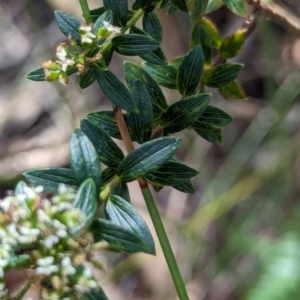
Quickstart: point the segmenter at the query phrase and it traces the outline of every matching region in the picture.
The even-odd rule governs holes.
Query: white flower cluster
[[[23,193],[15,196],[9,196],[0,201],[0,299],[8,294],[4,282],[4,276],[5,272],[16,266],[16,261],[17,253],[24,251],[28,256],[28,265],[22,261],[22,267],[30,267],[35,270],[35,275],[39,276],[48,283],[43,288],[43,299],[78,299],[84,292],[97,287],[97,283],[94,278],[90,270],[84,265],[87,261],[86,257],[92,248],[93,240],[92,236],[88,232],[83,232],[78,236],[76,230],[83,227],[85,223],[85,215],[78,209],[74,207],[72,203],[75,197],[73,191],[66,189],[64,185],[60,186],[58,195],[50,199],[44,198],[42,194],[43,188],[39,187],[33,188],[23,187]]]
[[[92,30],[93,29],[89,26],[85,25],[81,25],[79,28],[79,31],[81,35],[81,43],[84,44],[91,44],[95,41],[97,37],[91,32]]]

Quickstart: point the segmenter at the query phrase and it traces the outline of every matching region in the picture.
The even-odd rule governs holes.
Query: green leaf
[[[209,130],[203,129],[199,127],[195,127],[194,129],[197,133],[199,135],[206,140],[212,143],[217,144],[222,144],[222,132],[220,128],[216,129]]]
[[[58,26],[64,35],[67,37],[72,36],[70,37],[78,43],[80,43],[81,39],[81,36],[79,32],[79,28],[83,22],[73,16],[58,10],[57,9],[54,13],[55,18],[57,22]]]
[[[193,128],[198,127],[200,127],[205,128],[209,130],[213,129],[217,129],[225,126],[232,122],[232,117],[222,110],[218,108],[208,105],[204,112],[193,125]]]
[[[16,197],[17,196],[20,195],[25,194],[25,191],[27,187],[28,189],[28,185],[23,181],[21,181],[16,185],[14,193]]]
[[[167,107],[167,103],[163,93],[158,85],[148,73],[142,69],[142,68],[131,62],[125,61],[123,65],[124,69],[124,75],[128,86],[130,90],[133,90],[136,81],[140,79],[145,86],[150,96],[150,97],[152,103],[154,118],[156,115],[160,116]]]
[[[174,185],[173,184],[173,189],[174,188],[184,193],[194,194],[196,192],[195,189],[195,188],[191,180],[187,179],[189,180],[185,180],[178,184]]]
[[[84,298],[87,300],[109,300],[105,294],[101,287],[97,287],[99,288],[88,291],[90,292],[85,292],[84,294]]]
[[[158,48],[160,45],[160,43],[149,36],[138,34],[123,34],[125,35],[120,35],[113,38],[111,41],[115,51],[123,55],[132,56],[140,55],[154,50]]]
[[[136,111],[137,109],[129,91],[125,86],[110,70],[106,69],[100,69],[100,68],[96,70],[96,79],[99,85],[104,93],[113,104],[120,107],[125,110],[130,111]]]
[[[114,16],[112,10],[107,10],[102,14],[100,15],[94,24],[93,28],[93,32],[96,33],[97,33],[98,29],[99,29],[104,26],[103,22],[105,21],[111,24],[112,22],[113,24]]]
[[[169,7],[168,5],[167,15],[171,15],[177,13],[179,10],[179,8],[175,5],[172,3],[170,3]]]
[[[243,18],[247,18],[249,14],[247,4],[245,0],[223,0],[223,2],[228,9],[233,13]]]
[[[169,60],[169,65],[177,69],[177,71],[179,67],[184,57],[185,56],[180,56],[176,57],[170,61]]]
[[[112,194],[119,196],[125,200],[130,203],[131,201],[129,192],[128,187],[126,182],[121,181],[117,187],[116,186],[114,193]]]
[[[170,0],[160,0],[159,4],[158,5],[158,9],[161,9],[168,5],[170,2]]]
[[[146,88],[142,82],[139,80],[137,80],[133,88],[132,95],[138,109],[138,112],[134,113],[127,113],[127,123],[130,133],[138,143],[142,144],[150,139],[152,131],[152,125],[153,113],[151,100],[148,92]]]
[[[173,4],[177,7],[182,11],[187,12],[188,10],[186,0],[171,0]]]
[[[219,32],[218,28],[216,26],[212,21],[205,17],[203,17],[200,22],[200,24],[202,27],[204,31],[205,31],[211,42],[211,47],[215,49],[219,49],[222,43],[222,39]]]
[[[245,40],[246,35],[246,31],[244,28],[243,30],[239,30],[232,35],[226,38],[223,42],[220,48],[220,55],[225,59],[229,58],[234,57],[239,54],[241,50]]]
[[[148,252],[147,253],[155,255],[155,245],[152,237],[147,225],[143,219],[134,207],[129,203],[125,200],[118,196],[113,195],[106,203],[105,211],[107,218],[115,224],[127,230],[134,232],[148,247]]]
[[[105,8],[103,7],[99,7],[101,8],[97,8],[90,11],[92,18],[93,23],[95,23],[98,18],[105,12]]]
[[[111,181],[116,174],[116,168],[106,167],[108,168],[105,168],[102,172],[102,185],[106,185],[109,181]]]
[[[34,169],[27,171],[23,173],[27,180],[34,184],[35,186],[39,186],[39,185],[43,186],[45,191],[51,193],[56,194],[58,191],[59,184],[64,184],[69,187],[76,188],[80,184],[76,178],[75,178],[71,169],[61,168],[42,168],[40,169]]]
[[[147,142],[142,145],[127,155],[123,161],[122,161],[117,170],[117,175],[121,177],[123,181],[128,182],[132,181],[147,174],[156,170],[170,158],[171,158],[181,143],[180,139],[172,137],[162,137],[151,141]]]
[[[154,39],[160,42],[162,42],[162,27],[158,18],[156,14],[152,12],[148,12],[150,13],[145,13],[143,17],[143,30],[147,33]]]
[[[164,122],[160,125],[164,128],[164,133],[174,133],[182,130],[192,125],[204,112],[209,102],[211,94],[197,94],[176,102],[170,106],[168,108],[162,118]]]
[[[110,135],[112,137],[117,139],[121,139],[121,135],[116,121],[114,117],[114,113],[111,111],[99,111],[101,112],[96,112],[90,113],[87,115],[87,119],[99,127],[104,131]]]
[[[243,89],[237,82],[233,81],[231,82],[219,89],[219,91],[224,98],[227,99],[246,100],[247,98],[247,97]]]
[[[34,81],[44,81],[46,80],[45,75],[44,68],[42,67],[40,67],[28,73],[26,77],[31,80]],[[78,71],[77,67],[75,67],[70,69],[66,72],[68,76],[69,76],[77,72]]]
[[[204,59],[202,50],[201,46],[196,46],[186,54],[182,60],[178,70],[177,80],[177,84],[179,92],[184,96],[192,94],[197,87],[200,81],[201,76],[203,71]]]
[[[141,8],[142,9],[146,12],[150,12],[154,10],[155,8],[155,4],[160,0],[136,0],[133,5],[132,8],[136,10]]]
[[[90,178],[88,178],[81,184],[77,192],[76,197],[74,201],[74,206],[79,209],[85,214],[86,218],[86,223],[88,226],[92,224],[97,207],[97,190],[94,181]]]
[[[190,179],[198,174],[199,172],[194,169],[187,166],[178,162],[173,161],[169,161],[164,164],[156,171],[145,176],[143,178],[151,183],[155,183],[166,186],[172,186],[183,183],[184,182],[188,179]]]
[[[223,6],[223,1],[221,0],[209,0],[206,8],[205,14],[208,14],[212,12],[217,10],[218,9]]]
[[[103,3],[106,10],[111,10],[113,13],[114,18],[113,16],[114,23],[116,26],[125,27],[127,22],[128,5],[128,1],[126,0],[103,0]]]
[[[98,154],[99,160],[106,165],[110,167],[117,167],[123,159],[124,155],[122,151],[118,146],[111,138],[108,133],[107,133],[100,127],[96,125],[92,122],[85,119],[81,121],[81,129],[87,136],[93,144]]]
[[[118,252],[124,252],[131,253],[142,252],[149,253],[149,245],[145,243],[142,239],[133,232],[118,225],[110,221],[103,219],[96,219],[93,223],[90,229],[94,237],[95,242],[103,240],[109,242],[109,249]]]
[[[87,179],[92,177],[98,190],[100,188],[101,180],[101,176],[99,158],[96,150],[92,143],[88,138],[82,130],[76,129],[72,135],[70,146],[70,157],[71,167],[74,175],[77,180],[81,183]]]
[[[205,12],[208,2],[208,0],[186,0],[187,2],[187,6],[191,20],[192,24],[194,25],[199,21],[200,21]]]
[[[144,70],[160,85],[171,89],[177,89],[177,71],[174,67],[167,65],[155,65],[144,61],[143,66]]]
[[[242,64],[232,63],[225,63],[209,69],[205,71],[203,76],[202,79],[204,84],[209,87],[220,88],[226,85],[232,81],[235,80],[239,72],[242,68],[243,66]]]
[[[95,81],[95,72],[93,68],[85,67],[87,68],[84,68],[83,74],[80,74],[79,79],[79,84],[81,89],[87,88],[89,86]]]

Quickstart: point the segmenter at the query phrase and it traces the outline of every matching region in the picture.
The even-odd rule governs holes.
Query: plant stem
[[[16,296],[13,297],[14,300],[21,300],[25,297],[24,296],[31,287],[37,280],[38,278],[34,276],[32,277],[28,280],[28,281],[21,289]]]
[[[88,0],[79,0],[83,14],[84,19],[85,17],[86,24],[88,24],[92,23],[92,18],[89,8],[87,1]]]
[[[189,298],[182,278],[174,255],[168,238],[166,232],[156,205],[150,190],[147,186],[146,188],[142,188],[142,192],[150,215],[156,231],[157,235],[165,257],[167,263],[180,300],[189,300]]]

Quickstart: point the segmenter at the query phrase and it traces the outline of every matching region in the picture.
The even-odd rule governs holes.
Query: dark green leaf
[[[115,224],[125,229],[133,232],[142,240],[143,240],[146,245],[148,245],[149,249],[147,253],[151,254],[155,254],[155,247],[153,239],[146,223],[133,206],[123,199],[121,197],[113,195],[106,203],[106,208],[105,210],[107,218]]]
[[[177,86],[180,93],[185,96],[192,94],[197,87],[200,81],[201,76],[203,71],[204,59],[202,50],[201,46],[196,46],[186,54],[182,60],[178,70],[177,81]]]
[[[116,121],[114,117],[114,113],[111,111],[101,111],[99,112],[90,113],[86,116],[88,120],[95,124],[112,137],[117,139],[121,139],[121,135]]]
[[[218,129],[206,130],[205,128],[204,130],[199,127],[195,127],[194,129],[197,133],[199,135],[206,140],[212,143],[217,144],[222,144],[222,132],[220,128]]]
[[[247,18],[249,13],[247,4],[245,0],[223,0],[223,2],[228,9],[233,13],[243,18]]]
[[[172,137],[162,137],[151,141],[147,142],[142,145],[127,155],[123,161],[122,161],[117,170],[117,175],[121,177],[123,181],[127,182],[132,181],[147,174],[156,170],[170,158],[175,152],[181,143],[180,139]]]
[[[223,6],[223,1],[221,0],[209,0],[206,8],[205,14],[211,13],[212,12],[218,9]]]
[[[107,133],[100,127],[96,125],[92,122],[85,119],[81,121],[81,129],[88,137],[93,144],[98,153],[99,160],[106,165],[110,167],[117,167],[124,157],[122,150],[118,146],[111,138],[108,133]]]
[[[152,51],[156,49],[160,46],[160,43],[149,36],[142,35],[138,34],[123,34],[125,35],[120,35],[115,37],[111,40],[115,51],[123,55],[132,56],[139,55]]]
[[[82,89],[86,88],[92,84],[95,80],[95,73],[93,68],[85,67],[87,68],[84,68],[83,74],[80,74],[79,79],[79,84]]]
[[[124,228],[110,221],[103,219],[96,219],[93,223],[90,230],[93,234],[95,242],[103,240],[109,242],[109,248],[114,251],[119,252],[124,252],[131,253],[142,252],[149,253],[149,245],[144,242],[140,237],[130,230]]]
[[[243,89],[237,82],[233,81],[219,89],[219,91],[224,98],[227,99],[239,99],[243,100],[247,99],[247,97]]]
[[[97,32],[100,28],[104,26],[103,23],[105,21],[111,24],[113,21],[113,12],[110,10],[108,10],[99,16],[95,23],[93,28],[93,32],[97,33]]]
[[[194,169],[187,166],[178,162],[173,161],[169,161],[164,164],[156,171],[145,176],[143,177],[149,182],[167,186],[172,186],[183,183],[184,182],[188,179],[189,179],[197,175],[199,172]]]
[[[172,3],[170,3],[169,7],[168,5],[167,15],[171,15],[177,13],[179,10],[179,8],[175,5]]]
[[[15,196],[21,195],[26,193],[25,192],[26,188],[28,188],[28,185],[23,181],[21,181],[16,185],[15,189],[14,194],[15,192]]]
[[[99,158],[96,150],[92,143],[88,138],[82,130],[76,129],[72,135],[70,146],[70,158],[71,166],[73,173],[77,180],[81,183],[89,178],[93,179],[96,185],[99,190],[101,182],[101,178]]]
[[[209,87],[220,88],[226,85],[232,81],[235,80],[240,70],[242,69],[243,65],[235,63],[227,63],[225,64],[219,65],[210,69],[205,71],[202,79],[204,84]]]
[[[186,0],[171,0],[173,4],[177,7],[182,11],[187,12],[188,10]],[[197,0],[199,1],[201,0]]]
[[[164,128],[164,133],[174,133],[182,130],[190,126],[195,123],[198,118],[203,114],[209,102],[211,94],[197,94],[176,102],[170,106],[168,108],[162,118],[164,123],[160,125]]]
[[[109,300],[105,294],[101,287],[97,287],[99,288],[91,290],[90,291],[85,293],[84,296],[86,300]]]
[[[64,35],[67,37],[71,36],[72,39],[79,43],[80,43],[81,39],[81,36],[79,32],[79,27],[81,26],[82,22],[78,19],[73,16],[58,10],[57,9],[54,13],[58,26]]]
[[[160,85],[171,89],[177,89],[177,83],[176,85],[177,75],[177,71],[174,67],[167,65],[157,65],[146,62],[144,62],[143,65],[144,70]]]
[[[151,100],[148,92],[146,88],[142,82],[139,80],[137,80],[133,88],[132,95],[138,109],[138,113],[127,113],[127,123],[130,133],[134,138],[138,142],[141,144],[149,140],[151,136],[152,130],[152,125],[153,113]]]
[[[133,90],[136,81],[141,80],[145,86],[150,96],[152,103],[154,117],[156,115],[160,116],[167,107],[167,103],[163,93],[157,83],[143,69],[135,64],[127,61],[125,61],[123,65],[124,67],[124,74],[128,87]]]
[[[115,26],[125,27],[127,22],[128,5],[128,1],[126,0],[103,0],[103,3],[106,10],[110,10],[113,12],[114,18],[113,18]]]
[[[150,13],[145,13],[143,17],[143,30],[151,36],[151,37],[160,42],[162,41],[162,27],[158,18],[156,14],[152,12],[148,12]]]
[[[56,194],[58,192],[58,188],[59,184],[64,184],[67,186],[75,188],[80,184],[77,179],[75,179],[74,175],[70,169],[62,168],[44,168],[40,169],[34,169],[27,171],[23,173],[27,180],[28,180],[36,186],[40,185],[44,187],[44,190],[50,193]]]
[[[150,12],[154,10],[155,8],[155,4],[160,0],[136,0],[133,5],[132,8],[135,10],[142,8],[145,12]]]
[[[187,6],[191,20],[192,24],[194,25],[199,21],[200,21],[205,12],[208,2],[208,0],[186,0],[187,2]]]
[[[105,52],[104,54],[103,52],[103,58],[105,62],[107,67],[108,67],[111,61],[114,51],[114,50],[112,47],[110,48],[106,51]]]
[[[95,23],[98,18],[105,12],[105,8],[103,7],[99,7],[101,8],[97,8],[90,11],[92,18],[93,23]]]
[[[193,184],[191,180],[187,179],[189,180],[185,180],[178,184],[174,185],[173,184],[173,189],[174,188],[184,193],[194,194],[195,193],[195,189]]]
[[[209,38],[211,43],[211,47],[215,49],[219,49],[222,43],[222,39],[219,32],[218,28],[216,26],[212,21],[205,17],[202,17],[201,22],[200,20],[200,25],[206,33]]]
[[[79,209],[85,214],[86,218],[86,223],[88,226],[92,223],[97,207],[97,190],[94,181],[90,178],[88,178],[81,184],[77,192],[76,197],[74,201],[74,206]]]
[[[225,59],[229,58],[234,57],[239,54],[241,50],[245,40],[246,35],[246,31],[244,28],[243,30],[239,30],[232,35],[226,38],[223,42],[220,48],[220,55]]]
[[[104,93],[113,104],[120,107],[125,110],[130,111],[136,111],[137,109],[129,91],[125,86],[110,70],[106,69],[100,69],[100,68],[96,70],[96,79],[101,88]]]
[[[163,8],[169,4],[170,4],[170,1],[172,0],[160,0],[159,4],[158,5],[158,9],[162,9]]]
[[[31,80],[34,81],[44,81],[46,80],[45,75],[44,68],[42,67],[40,67],[28,73],[26,77]],[[66,72],[68,76],[69,76],[77,72],[78,71],[77,67],[75,67],[70,69]]]
[[[121,181],[117,187],[116,188],[113,194],[119,196],[125,200],[130,203],[131,201],[129,192],[128,187],[126,182]]]
[[[108,182],[112,180],[112,179],[116,174],[116,169],[114,168],[108,167],[102,171],[102,185],[106,185]]]
[[[177,69],[178,69],[184,57],[185,56],[179,56],[173,59],[169,62],[169,65]]]

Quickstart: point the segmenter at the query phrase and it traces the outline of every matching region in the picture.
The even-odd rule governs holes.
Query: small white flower
[[[119,33],[121,32],[121,28],[117,27],[116,27],[112,25],[108,22],[107,21],[103,21],[103,24],[109,32],[114,32]]]
[[[0,279],[4,277],[4,273],[3,268],[0,268]]]
[[[45,257],[43,258],[37,259],[37,265],[42,266],[47,266],[51,265],[54,261],[54,257],[52,256],[47,256],[49,257]]]
[[[62,45],[58,45],[56,51],[56,55],[59,60],[63,62],[66,61],[67,57],[67,53],[65,49]]]
[[[54,219],[52,223],[53,227],[57,229],[67,229],[67,227],[62,223],[58,220],[56,219]]]
[[[44,241],[44,245],[47,249],[51,249],[53,246],[54,245],[58,243],[59,242],[59,238],[55,235],[51,234],[53,235],[48,236]]]
[[[60,230],[57,230],[55,234],[60,238],[66,238],[68,234],[67,235],[67,231],[63,229],[58,229]]]
[[[81,43],[92,44],[93,42],[93,40],[89,37],[85,35],[84,34],[81,38]]]
[[[76,269],[72,266],[71,261],[69,257],[64,257],[66,258],[63,258],[61,263],[63,267],[63,273],[69,275],[74,275],[76,273]]]

